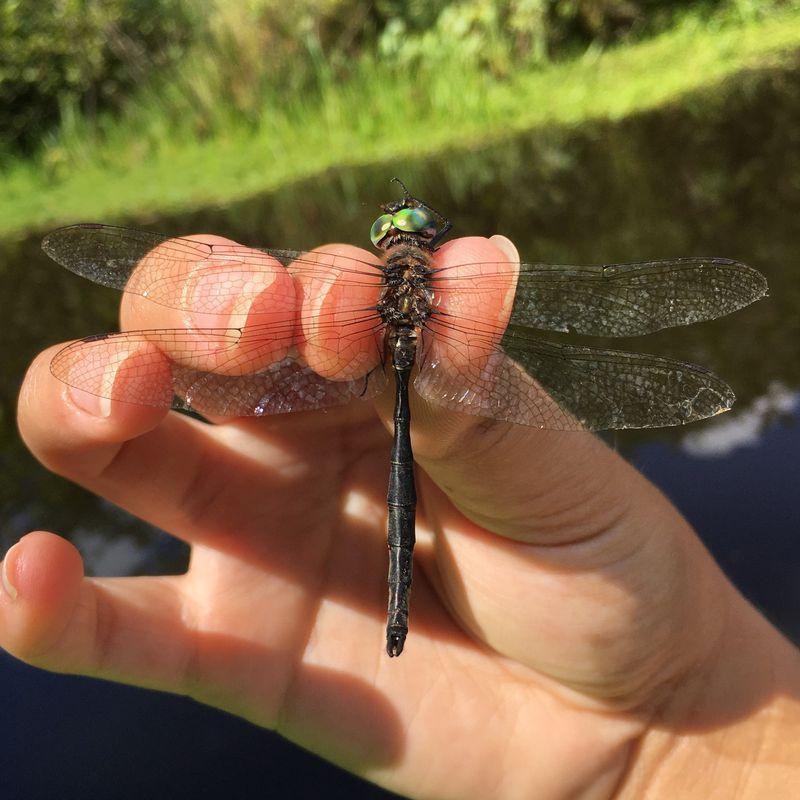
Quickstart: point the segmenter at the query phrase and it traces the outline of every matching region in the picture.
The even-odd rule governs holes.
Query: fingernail
[[[128,353],[114,354],[114,361],[106,365],[102,375],[91,387],[97,389],[96,393],[70,385],[69,390],[70,400],[81,410],[94,416],[106,418],[110,416],[112,400],[108,397],[113,395],[114,384],[118,370]]]
[[[503,252],[511,263],[519,263],[520,259],[519,254],[514,244],[506,237],[502,235],[492,235],[489,240],[490,241]]]
[[[18,592],[11,579],[11,575],[14,571],[13,567],[9,565],[10,557],[17,546],[15,543],[7,552],[2,564],[2,570],[0,574],[3,588],[8,596],[13,600],[17,599]]]
[[[95,395],[75,387],[69,387],[70,400],[80,409],[94,416],[103,417],[108,417],[110,414],[110,400],[106,398]]]

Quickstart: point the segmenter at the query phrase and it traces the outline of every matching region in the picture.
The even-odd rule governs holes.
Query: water
[[[213,208],[163,219],[103,221],[138,225],[169,233],[214,232],[244,242],[296,249],[339,240],[368,246],[368,231],[378,205],[393,194],[387,178],[398,173],[416,194],[453,219],[456,235],[504,233],[515,241],[524,260],[570,263],[615,262],[695,255],[718,255],[739,259],[764,271],[770,283],[770,298],[729,318],[617,344],[622,348],[669,355],[708,366],[733,386],[739,399],[732,413],[689,428],[616,434],[613,442],[668,494],[698,530],[735,583],[795,641],[800,641],[800,515],[795,502],[800,444],[800,242],[796,234],[800,196],[800,69],[749,74],[713,94],[699,95],[676,107],[614,123],[606,122],[509,139],[477,151],[453,152],[434,160],[340,171],[225,209]],[[39,236],[0,244],[0,288],[6,324],[0,343],[0,470],[1,552],[33,527],[56,530],[79,544],[91,574],[115,575],[180,572],[187,557],[185,546],[45,471],[25,452],[14,427],[14,401],[25,366],[39,349],[54,342],[114,328],[118,295],[63,271],[40,253]],[[153,713],[134,723],[155,726],[174,715],[175,740],[161,755],[178,759],[185,748],[209,745],[242,765],[237,781],[265,787],[260,759],[290,771],[312,769],[318,780],[383,797],[273,740],[267,734],[182,700],[51,676],[25,669],[0,659],[0,675],[26,687],[27,696],[50,693],[57,708],[77,691],[87,713],[118,704],[120,725],[102,737],[118,736],[122,747],[108,751],[111,762],[150,757],[149,736],[129,740],[130,706],[152,708]],[[68,758],[90,769],[100,740],[84,727],[76,709],[74,724],[59,729],[72,744]],[[38,713],[22,705],[11,713],[24,740],[36,742],[51,724],[50,705]],[[157,792],[165,776],[157,769],[143,774],[137,789]],[[54,768],[48,795],[46,773],[41,774],[43,797],[57,792],[59,770]],[[205,776],[207,790],[229,786],[209,771]]]

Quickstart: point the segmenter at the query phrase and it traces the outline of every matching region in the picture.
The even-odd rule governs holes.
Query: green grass
[[[554,124],[575,125],[585,121],[618,118],[671,103],[692,92],[715,85],[739,71],[781,65],[800,48],[800,9],[791,9],[762,19],[735,23],[705,22],[688,17],[673,30],[644,42],[585,54],[576,60],[518,73],[502,82],[454,63],[429,74],[408,77],[385,65],[363,62],[345,85],[327,81],[317,94],[267,103],[255,128],[232,120],[215,137],[203,141],[166,123],[157,93],[143,94],[136,115],[104,125],[102,138],[76,123],[72,132],[35,159],[11,163],[0,176],[0,236],[8,236],[69,221],[143,217],[233,201],[333,167],[414,158],[455,147],[478,146],[517,132]]]

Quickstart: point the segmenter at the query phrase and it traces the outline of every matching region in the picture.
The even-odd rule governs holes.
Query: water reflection
[[[762,441],[764,431],[770,428],[792,424],[794,416],[800,416],[800,392],[790,390],[778,382],[769,385],[766,394],[758,398],[747,408],[739,408],[736,414],[722,417],[710,424],[699,429],[687,432],[682,438],[681,448],[684,453],[695,458],[717,458],[730,455],[738,448],[747,447],[758,447]]]
[[[695,255],[729,256],[754,265],[768,276],[771,298],[731,317],[618,344],[620,348],[668,355],[708,366],[733,386],[740,401],[733,413],[695,429],[621,433],[617,439],[626,454],[655,441],[679,445],[684,456],[694,458],[733,453],[744,444],[759,446],[762,428],[777,416],[798,415],[797,391],[800,386],[800,284],[796,276],[798,246],[795,230],[800,211],[800,154],[796,121],[800,112],[800,69],[749,74],[712,95],[699,95],[676,107],[617,122],[600,122],[572,130],[554,129],[503,141],[477,151],[459,151],[435,159],[336,171],[278,192],[223,209],[210,208],[155,220],[108,220],[174,233],[215,232],[249,244],[301,248],[332,241],[368,242],[367,234],[377,206],[393,193],[387,179],[398,171],[415,192],[454,220],[457,235],[504,233],[515,241],[524,259],[560,263],[597,263]],[[19,442],[13,423],[16,391],[27,363],[39,349],[53,342],[115,328],[118,294],[73,276],[49,261],[39,249],[40,235],[0,244],[0,296],[12,298],[0,347],[4,376],[0,389],[0,510],[3,515],[2,550],[32,527],[55,529],[79,542],[91,573],[174,572],[184,566],[187,551],[160,533],[38,467]]]

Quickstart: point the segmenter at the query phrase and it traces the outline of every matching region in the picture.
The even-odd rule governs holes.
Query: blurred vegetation
[[[67,135],[79,120],[92,125],[103,111],[122,112],[127,103],[136,103],[140,89],[151,103],[158,96],[159,111],[201,137],[223,127],[230,117],[257,125],[264,107],[280,95],[317,88],[332,78],[343,81],[355,73],[359,58],[391,59],[399,69],[428,70],[459,59],[488,69],[499,78],[523,66],[550,61],[583,46],[651,34],[672,24],[676,11],[694,8],[709,14],[722,10],[761,15],[785,3],[774,0],[693,0],[379,0],[373,3],[362,0],[246,0],[234,3],[219,0],[51,0],[36,4],[14,0],[0,0],[0,145],[6,152],[35,147],[45,135],[62,127]]]
[[[17,0],[0,0],[0,138],[0,144],[5,150],[32,147],[47,132],[57,126],[62,115],[72,114],[77,109],[91,118],[103,109],[120,108],[125,98],[157,69],[173,64],[189,45],[193,27],[189,17],[190,6],[183,0],[104,0],[100,1],[68,0],[34,3]]]
[[[490,135],[510,118],[514,129],[543,120],[541,108],[560,108],[551,119],[577,120],[577,105],[597,106],[594,82],[594,70],[607,46],[653,40],[654,51],[622,59],[604,87],[609,114],[631,108],[634,95],[646,103],[664,95],[656,72],[665,69],[663,85],[674,90],[683,78],[690,89],[700,77],[678,61],[669,64],[669,48],[682,50],[707,79],[719,78],[721,65],[732,69],[761,47],[751,39],[741,53],[733,29],[752,33],[762,21],[766,29],[764,50],[797,42],[799,0],[375,0],[240,0],[51,0],[37,4],[15,0],[0,0],[0,211],[0,229],[15,230],[63,217],[65,192],[108,198],[107,210],[116,214],[121,197],[135,207],[221,201],[354,158],[398,156],[410,147],[409,136],[426,137],[421,146],[430,148],[452,136]],[[248,148],[258,176],[243,175]],[[134,174],[151,189],[127,187]],[[295,159],[296,166],[287,170],[284,159]],[[720,31],[720,42],[707,40]]]

